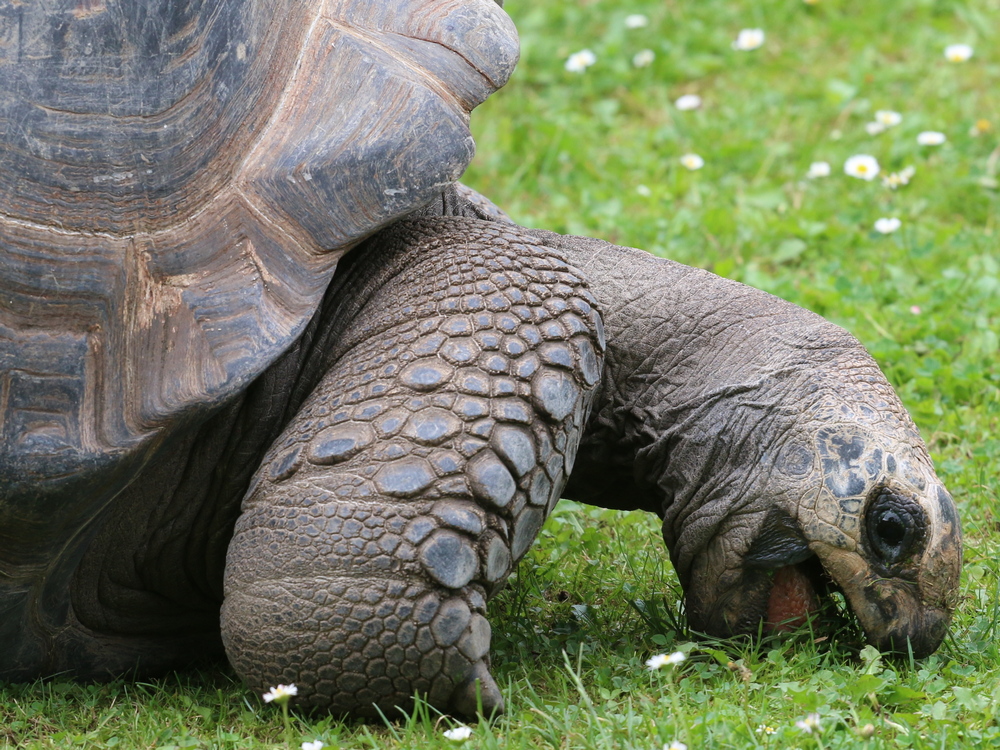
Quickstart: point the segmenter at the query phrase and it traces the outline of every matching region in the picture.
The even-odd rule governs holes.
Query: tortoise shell
[[[0,472],[8,498],[97,471],[112,486],[107,464],[140,463],[143,450],[186,414],[202,412],[242,389],[289,347],[312,316],[342,254],[375,231],[424,204],[465,170],[475,148],[467,126],[469,111],[505,82],[518,58],[514,26],[493,0],[45,0],[0,0]],[[121,468],[120,485],[134,472]]]

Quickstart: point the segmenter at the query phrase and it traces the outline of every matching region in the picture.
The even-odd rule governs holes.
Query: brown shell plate
[[[362,238],[422,205],[463,172],[474,151],[467,113],[507,80],[519,54],[513,25],[493,0],[143,0],[0,0],[0,473],[9,499],[28,487],[92,473],[139,451],[182,414],[220,403],[254,379],[294,341],[316,309],[340,256]]]

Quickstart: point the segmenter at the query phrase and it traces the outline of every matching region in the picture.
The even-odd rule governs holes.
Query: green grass
[[[817,641],[809,633],[755,644],[688,643],[677,587],[652,518],[565,504],[549,521],[509,587],[492,605],[495,673],[506,691],[509,713],[493,724],[478,723],[468,748],[656,748],[677,739],[690,747],[948,747],[1000,745],[1000,436],[1000,255],[996,236],[1000,58],[996,58],[999,0],[821,0],[814,6],[795,0],[633,0],[512,0],[506,6],[522,31],[523,59],[510,85],[475,112],[473,122],[480,153],[465,179],[526,225],[599,237],[634,246],[752,284],[818,312],[855,333],[878,359],[916,420],[963,515],[967,562],[953,635],[938,654],[920,663],[889,663],[853,638]],[[263,704],[224,671],[178,675],[147,683],[78,684],[62,682],[0,688],[0,741],[11,747],[260,748],[285,743],[280,711]],[[366,727],[307,717],[293,719],[294,746],[318,737],[334,748],[454,747],[440,732],[452,724],[423,709],[402,725]],[[896,191],[843,175],[843,160],[856,153],[874,154],[888,172],[914,166],[912,182]],[[679,648],[690,656],[682,665],[651,674],[642,666],[648,655]],[[768,40],[758,51],[736,52],[729,45],[743,27],[764,28]],[[871,137],[864,128],[879,108],[902,112],[902,124]],[[948,64],[941,51],[952,42],[972,43],[977,54],[967,63]],[[584,74],[564,71],[566,57],[587,47],[598,59]],[[681,113],[671,103],[684,92],[702,96],[703,108]],[[938,148],[917,146],[916,133],[943,131],[949,140]],[[872,227],[881,216],[898,216],[903,228],[886,237]],[[807,735],[794,724],[812,712],[820,715],[821,731]],[[829,161],[830,177],[805,180],[811,161]],[[688,151],[702,155],[706,166],[692,173],[678,163]],[[634,69],[630,60],[641,48],[654,50],[652,66]],[[623,23],[627,13],[646,13],[649,26],[628,30]],[[992,128],[974,137],[969,130],[981,118]]]

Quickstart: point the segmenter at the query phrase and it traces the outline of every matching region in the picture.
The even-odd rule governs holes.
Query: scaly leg
[[[561,255],[514,226],[463,218],[426,218],[397,224],[356,251],[363,260],[339,273],[334,362],[267,456],[245,500],[228,555],[222,622],[224,642],[233,665],[255,691],[283,682],[299,686],[298,704],[368,716],[412,707],[414,694],[424,694],[433,706],[465,715],[502,709],[502,698],[488,671],[490,632],[485,606],[532,543],[567,480],[602,368],[603,332],[593,296]]]

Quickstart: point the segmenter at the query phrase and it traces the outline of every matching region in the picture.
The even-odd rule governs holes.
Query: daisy
[[[675,740],[663,746],[663,750],[687,750],[687,745],[679,741]]]
[[[301,750],[321,750],[325,747],[325,743],[318,739],[309,743],[309,741],[301,743]]]
[[[885,127],[893,127],[899,125],[902,121],[902,115],[898,112],[890,110],[879,110],[875,112],[875,121]]]
[[[467,740],[472,736],[473,732],[471,728],[465,725],[461,725],[443,732],[444,737],[452,741],[461,742]]]
[[[989,120],[980,117],[969,130],[969,135],[975,137],[983,134],[991,129],[991,124]]]
[[[284,685],[279,684],[277,687],[273,687],[267,692],[263,693],[263,700],[268,703],[275,701],[279,703],[287,702],[289,698],[297,695],[297,688],[294,684]]]
[[[760,724],[757,728],[757,733],[768,735],[775,734],[777,730],[773,727],[765,724]]]
[[[796,721],[795,726],[807,733],[818,732],[821,728],[819,715],[815,713],[810,713],[802,720]]]
[[[765,40],[765,35],[762,29],[756,28],[754,29],[744,29],[740,31],[736,39],[732,43],[732,49],[740,51],[748,51],[756,49],[762,46]]]
[[[868,181],[872,180],[878,175],[880,168],[876,159],[872,156],[864,154],[850,156],[846,161],[844,167],[844,171],[847,175]]]
[[[881,234],[889,234],[898,230],[901,226],[901,221],[895,217],[882,217],[877,220],[874,225],[875,230]]]
[[[702,101],[701,97],[696,94],[687,94],[678,98],[675,102],[676,108],[683,111],[693,110],[701,107]]]
[[[831,171],[830,163],[823,161],[818,161],[811,164],[805,176],[809,179],[813,179],[830,176]]]
[[[632,62],[635,68],[648,67],[655,59],[655,53],[650,49],[644,49],[633,55]]]
[[[970,59],[974,53],[973,49],[970,45],[964,44],[954,44],[946,47],[944,51],[944,55],[949,62],[964,62]]]
[[[642,14],[631,14],[626,16],[624,22],[625,27],[629,29],[636,29],[646,27],[648,24],[648,17]]]
[[[886,126],[878,121],[874,121],[872,122],[866,123],[865,128],[867,133],[872,136],[880,134],[886,130]]]
[[[909,183],[911,177],[915,174],[915,170],[912,166],[908,166],[898,173],[892,173],[883,177],[882,180],[884,186],[894,190]]]
[[[677,651],[670,654],[659,654],[652,657],[645,663],[648,669],[654,671],[663,667],[676,665],[682,663],[686,658],[683,652]]]
[[[584,49],[570,55],[565,64],[565,69],[570,72],[579,73],[585,72],[588,67],[596,63],[597,57],[590,49]]]
[[[917,141],[919,145],[932,146],[942,145],[947,139],[945,134],[937,131],[925,131],[917,134]]]
[[[689,153],[682,156],[680,159],[681,164],[689,170],[693,171],[700,169],[704,166],[704,159],[698,155],[693,153]]]

